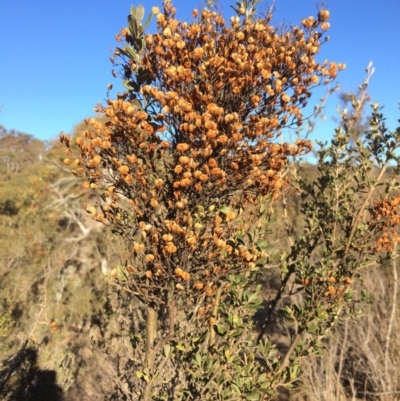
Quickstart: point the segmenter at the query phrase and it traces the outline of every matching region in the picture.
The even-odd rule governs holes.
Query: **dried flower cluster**
[[[324,298],[329,298],[332,303],[336,302],[341,299],[346,290],[348,286],[352,284],[352,279],[346,275],[344,275],[339,271],[327,270],[329,271],[314,275],[316,277],[306,277],[301,280],[301,284],[304,285],[307,294],[316,293],[323,294]]]
[[[380,233],[376,241],[375,248],[377,252],[384,250],[388,252],[393,252],[393,244],[400,242],[400,235],[396,229],[400,224],[399,206],[400,204],[400,195],[391,199],[386,199],[375,201],[371,213],[371,219],[369,223],[370,228],[376,230]]]
[[[96,190],[104,201],[100,208],[87,207],[94,218],[112,226],[129,240],[134,257],[129,274],[139,295],[145,287],[148,299],[169,283],[173,283],[178,293],[192,287],[209,295],[216,280],[234,269],[254,269],[264,255],[259,247],[242,239],[238,234],[247,229],[267,200],[276,200],[287,182],[282,173],[289,157],[306,153],[312,148],[309,140],[299,140],[295,143],[277,143],[276,139],[281,128],[302,124],[302,109],[307,103],[313,87],[330,82],[344,65],[325,62],[321,65],[314,60],[321,47],[320,38],[328,27],[329,12],[321,9],[317,19],[310,17],[302,21],[303,28],[293,27],[287,32],[281,32],[269,25],[269,18],[251,21],[232,16],[230,27],[226,25],[224,18],[215,12],[205,11],[192,23],[177,21],[172,3],[167,1],[161,14],[156,8],[158,33],[143,37],[143,47],[137,56],[127,57],[128,51],[117,49],[114,58],[123,59],[123,74],[132,89],[96,109],[110,118],[104,125],[91,118],[84,136],[76,138],[74,148],[79,147],[79,155],[64,162],[76,165],[76,174],[86,174],[85,187]],[[116,39],[134,45],[138,42],[130,29],[124,28]],[[65,134],[60,138],[67,146],[71,157],[70,138]]]

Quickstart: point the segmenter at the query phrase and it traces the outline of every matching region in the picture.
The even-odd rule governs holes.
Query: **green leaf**
[[[196,361],[199,366],[201,366],[201,363],[202,359],[200,354],[198,353],[196,353],[195,358]]]
[[[315,332],[318,330],[318,326],[315,324],[310,323],[307,327],[307,332],[311,334],[317,333]]]
[[[266,373],[262,373],[259,377],[257,383],[262,383],[266,381]]]
[[[164,347],[164,355],[168,358],[170,354],[171,348],[170,344],[165,344]]]
[[[177,347],[176,348],[181,351],[183,352],[187,350],[185,349],[184,345],[180,344],[179,344],[175,346]]]
[[[126,45],[124,49],[129,57],[134,60],[137,61],[139,60],[139,57],[136,51],[129,45]]]
[[[145,9],[144,9],[143,5],[140,4],[137,8],[136,11],[136,20],[138,23],[140,25],[144,16]]]
[[[134,44],[137,50],[140,51],[141,51],[144,46],[145,42],[143,38],[142,40],[140,37],[135,39],[134,40]],[[139,30],[139,36],[142,34],[141,29],[140,27]]]
[[[199,212],[199,216],[201,217],[205,217],[205,211],[204,206],[201,205],[197,205],[197,207]]]
[[[260,388],[264,390],[272,388],[271,387],[271,385],[269,381],[263,381],[265,382],[261,383]]]
[[[258,392],[254,392],[246,396],[246,400],[252,401],[256,401],[260,399],[260,394]]]
[[[138,37],[138,26],[137,21],[134,15],[129,15],[128,18],[128,26],[130,35],[135,39]]]
[[[124,47],[126,48],[121,48],[117,47],[116,50],[117,51],[122,54],[136,61],[140,60],[139,59],[137,52],[130,46],[128,45]]]
[[[229,206],[225,206],[221,208],[220,207],[219,211],[224,214],[227,214],[231,209]]]
[[[139,110],[142,110],[143,108],[141,103],[140,100],[136,99],[132,101],[132,103],[131,101],[132,105],[136,106]]]
[[[270,245],[265,241],[261,241],[257,243],[257,247],[258,246],[260,250],[265,250],[270,249],[273,247]]]
[[[151,12],[147,18],[143,25],[143,30],[145,30],[149,24],[152,18],[153,14],[153,12]]]
[[[299,367],[298,365],[295,365],[291,367],[289,371],[289,376],[291,381],[292,381],[298,377]]]
[[[328,314],[327,313],[325,308],[323,307],[319,307],[321,308],[318,308],[316,312],[317,312],[317,316],[320,318],[326,318]]]
[[[222,336],[226,333],[226,329],[222,326],[215,325],[213,326],[215,331],[218,335]]]
[[[236,394],[240,395],[241,393],[240,389],[239,388],[235,383],[231,383],[231,387],[234,391]]]
[[[242,386],[242,380],[240,376],[236,376],[235,383],[238,387],[240,389]]]
[[[122,85],[126,88],[132,91],[138,92],[140,89],[136,82],[128,80],[124,80],[123,82],[122,80]]]
[[[229,360],[231,353],[229,348],[227,348],[226,350],[225,348],[224,354],[226,359]]]
[[[215,362],[213,358],[211,358],[211,357],[207,359],[206,364],[206,370],[208,371],[212,368],[214,367],[214,362]]]
[[[250,303],[256,300],[258,296],[258,293],[254,293],[250,295],[248,299],[249,304]]]
[[[263,258],[259,260],[256,265],[258,267],[264,267],[268,260],[266,259],[268,258]]]
[[[223,383],[226,382],[226,377],[224,373],[221,374],[216,377],[216,382],[217,382],[219,386]]]
[[[149,382],[149,376],[144,373],[140,371],[136,371],[136,373],[135,371],[136,375],[139,379],[143,379],[147,382]]]
[[[136,8],[133,4],[131,7],[131,15],[136,18]]]

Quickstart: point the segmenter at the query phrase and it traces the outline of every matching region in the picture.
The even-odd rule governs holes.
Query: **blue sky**
[[[112,65],[109,60],[112,50],[116,46],[115,35],[126,23],[126,18],[132,4],[131,0],[33,0],[12,0],[2,4],[0,18],[0,103],[2,107],[0,114],[0,125],[34,135],[42,139],[56,138],[61,131],[71,132],[76,124],[94,114],[93,108],[97,102],[105,101],[107,84],[112,83],[117,87],[118,81],[111,76]],[[385,106],[388,127],[394,129],[400,116],[399,108],[400,94],[400,0],[331,0],[324,2],[331,13],[330,41],[322,47],[319,59],[346,63],[347,69],[339,74],[338,81],[343,91],[355,91],[364,78],[367,65],[371,60],[375,68],[369,91],[374,100]],[[317,13],[316,0],[276,0],[274,24],[278,25],[282,22],[295,25],[304,17]],[[319,127],[313,138],[329,138],[334,126],[330,121],[339,99],[335,96],[329,100],[326,111],[328,123]],[[174,0],[178,18],[190,21],[191,9],[199,7],[201,0]],[[234,15],[229,6],[235,1],[220,0],[225,17]],[[154,6],[161,6],[162,0],[144,1],[147,12]],[[320,91],[309,100],[311,105],[315,104],[324,92]],[[257,6],[259,10],[266,9],[271,2],[264,0]]]

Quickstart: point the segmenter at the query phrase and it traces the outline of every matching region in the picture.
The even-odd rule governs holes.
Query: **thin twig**
[[[293,247],[294,243],[291,233],[291,228],[288,219],[287,206],[286,197],[285,195],[287,194],[283,194],[282,197],[283,211],[286,230],[290,245],[290,247]]]
[[[285,368],[286,368],[293,353],[295,349],[299,343],[301,339],[301,334],[297,333],[294,338],[294,339],[291,344],[280,364],[276,372],[276,374],[278,374],[282,373]]]
[[[212,316],[215,320],[215,323],[218,315],[218,311],[220,304],[223,287],[223,283],[221,283],[219,288],[218,289],[215,300],[213,309]],[[209,350],[215,343],[215,332],[213,327],[214,323],[212,323],[211,325],[210,323],[209,338]]]
[[[121,380],[120,379],[117,373],[112,366],[110,362],[109,365],[109,366],[118,382],[120,387],[127,397],[129,399],[133,399],[129,396],[134,396],[134,394],[125,389],[125,387]]]

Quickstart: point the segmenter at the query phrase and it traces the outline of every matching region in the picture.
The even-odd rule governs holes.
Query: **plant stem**
[[[156,338],[157,333],[158,313],[150,304],[147,308],[146,329],[146,345],[145,356],[144,367],[148,372],[150,374],[154,361],[155,357],[154,343]],[[153,385],[153,381],[149,381],[145,389],[144,394],[143,401],[151,401],[151,392]]]
[[[156,338],[158,318],[157,312],[152,306],[148,306],[147,310],[146,329],[146,344],[145,363],[145,367],[151,370],[154,360],[154,354],[153,350],[154,342]]]
[[[289,348],[281,362],[276,373],[277,375],[281,373],[287,366],[291,357],[301,338],[301,334],[299,333],[297,333]]]
[[[223,284],[222,282],[220,286],[218,289],[216,296],[212,314],[212,317],[216,319],[218,314],[219,304],[220,306],[221,297],[223,288]],[[215,338],[216,334],[213,327],[213,324],[210,324],[209,339],[209,348],[211,348],[215,343]]]

